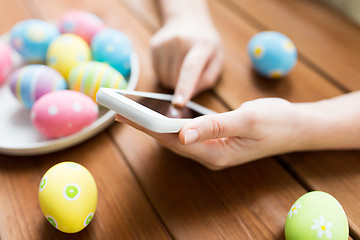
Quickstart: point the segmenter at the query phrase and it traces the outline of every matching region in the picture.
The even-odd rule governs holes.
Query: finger
[[[195,95],[204,90],[211,88],[215,84],[219,77],[223,68],[224,62],[224,53],[221,48],[220,50],[219,48],[214,55],[208,63],[205,68],[201,75],[200,79],[197,84],[195,90],[194,95]]]
[[[156,139],[161,143],[168,143],[175,144],[176,142],[179,143],[177,136],[177,134],[171,134],[157,133],[149,130],[120,115],[118,114],[115,115],[115,120],[119,122],[127,124],[135,128],[135,129],[139,130]]]
[[[191,98],[195,88],[200,76],[212,53],[212,49],[210,49],[202,45],[198,44],[194,46],[194,47],[190,49],[188,53],[185,57],[182,65],[180,69],[180,73],[175,90],[173,101],[173,104],[179,106],[184,106]]]
[[[228,137],[237,137],[255,139],[255,132],[251,130],[253,130],[255,122],[253,116],[247,112],[238,109],[233,111],[224,113],[203,116],[192,120],[185,124],[179,133],[179,139],[182,144],[186,145],[201,141],[212,139],[218,139]]]
[[[158,42],[157,37],[156,35],[152,37],[150,41],[151,53],[151,55],[153,67],[158,77],[159,75],[160,77],[159,68],[159,57]]]
[[[135,123],[130,120],[125,118],[118,114],[116,114],[115,119],[116,121],[124,123],[129,125],[140,131],[141,131],[157,140],[161,145],[166,147],[178,154],[192,159],[197,161],[202,164],[208,166],[207,161],[203,158],[209,151],[209,145],[203,143],[193,144],[189,146],[185,146],[180,143],[178,139],[178,135],[174,133],[157,133],[149,130]]]
[[[168,148],[174,152],[178,154],[194,160],[207,167],[207,168],[215,170],[223,168],[224,167],[218,166],[224,164],[218,161],[224,156],[220,156],[224,152],[223,149],[226,148],[226,144],[223,144],[224,140],[212,140],[205,142],[200,142],[185,146],[180,143],[178,139],[177,134],[173,134],[156,133],[149,130],[125,118],[118,114],[116,114],[115,119],[117,121],[128,124],[136,129],[141,131],[157,140],[160,144]],[[212,150],[215,148],[220,150],[212,154]],[[211,153],[211,156],[208,154]]]
[[[170,84],[167,80],[169,62],[170,62],[171,55],[168,48],[169,48],[169,43],[163,39],[159,39],[159,37],[158,36],[154,36],[151,40],[151,49],[153,65],[155,71],[161,83],[166,87],[171,88]]]
[[[169,69],[171,61],[172,56],[171,53],[171,49],[168,49],[169,46],[165,46],[159,50],[159,60],[158,65],[159,63],[159,71],[160,73],[159,78],[160,76],[160,81],[163,85],[164,87],[169,88],[173,88],[173,86],[170,81],[169,78]]]
[[[239,164],[239,159],[236,159],[236,162],[232,161],[238,150],[233,148],[229,148],[229,145],[234,145],[233,139],[229,138],[216,139],[200,142],[195,143],[190,145],[183,145],[178,141],[177,134],[173,134],[156,133],[148,130],[125,118],[117,114],[116,116],[116,120],[127,124],[143,132],[157,140],[160,144],[168,148],[174,152],[178,154],[194,160],[210,169],[215,170],[223,169],[232,165]],[[243,149],[244,157],[248,154],[246,148]],[[246,162],[248,158],[243,158],[241,163]],[[218,149],[214,153],[213,149]],[[236,141],[240,141],[239,139]]]
[[[172,53],[169,69],[168,76],[168,80],[171,84],[171,87],[175,89],[177,81],[179,77],[181,67],[184,59],[188,51],[188,48],[179,40],[174,40],[174,42],[172,47],[173,55]]]

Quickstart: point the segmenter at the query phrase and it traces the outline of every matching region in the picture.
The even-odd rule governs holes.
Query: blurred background
[[[353,20],[358,24],[360,24],[360,0],[320,0],[339,10]]]

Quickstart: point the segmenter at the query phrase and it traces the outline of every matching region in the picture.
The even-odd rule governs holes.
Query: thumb
[[[187,145],[200,141],[203,141],[211,139],[216,139],[228,137],[250,137],[250,131],[253,121],[249,114],[247,114],[239,109],[229,112],[210,115],[202,116],[195,119],[191,120],[183,126],[179,133],[179,140],[182,144]]]

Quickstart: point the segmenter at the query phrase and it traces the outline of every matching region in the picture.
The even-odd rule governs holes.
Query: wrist
[[[336,100],[331,99],[329,100],[323,100],[318,102],[308,103],[295,103],[298,129],[297,127],[297,134],[298,142],[295,150],[303,150],[301,151],[311,150],[342,149],[355,148],[357,140],[353,136],[351,124],[351,113],[345,110],[346,106],[339,105]]]
[[[191,21],[199,21],[197,20],[206,21],[211,21],[209,11],[207,5],[206,0],[195,0],[197,1],[189,0],[184,0],[180,1],[176,0],[160,0],[160,9],[163,23],[165,24],[171,21],[175,21],[180,20],[184,21],[191,19]]]

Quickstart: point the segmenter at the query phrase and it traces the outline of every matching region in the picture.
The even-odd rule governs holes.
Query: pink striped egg
[[[42,134],[50,138],[54,138],[71,135],[81,130],[95,121],[98,116],[98,108],[96,103],[89,97],[82,93],[71,90],[65,90],[48,93],[42,97],[35,103],[31,112],[31,119],[34,127]]]
[[[2,85],[6,80],[10,73],[12,66],[11,51],[8,45],[4,44],[5,43],[0,42],[0,85]]]
[[[47,93],[58,90],[63,90],[67,88],[67,84],[65,80],[62,75],[52,68],[44,65],[36,65],[28,65],[21,68],[17,70],[11,74],[9,80],[11,91],[13,94],[26,108],[31,109],[36,100]]]

